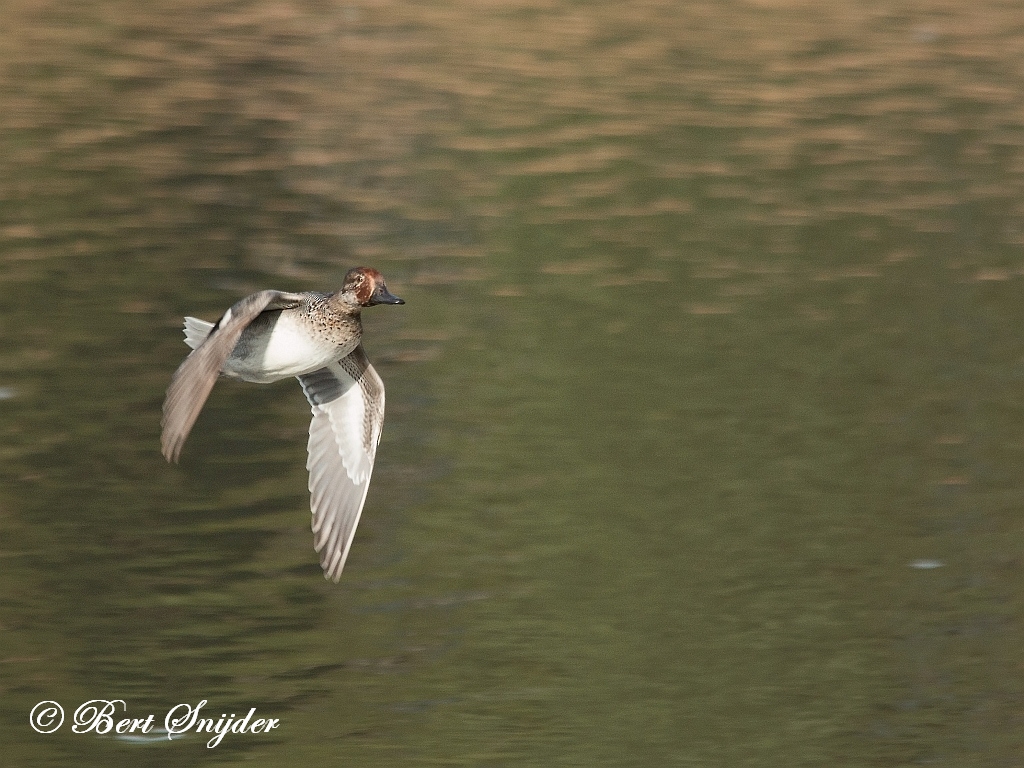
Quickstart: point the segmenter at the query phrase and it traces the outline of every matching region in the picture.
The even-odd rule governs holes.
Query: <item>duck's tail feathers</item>
[[[185,343],[194,350],[208,337],[215,324],[193,317],[184,317],[184,324]]]

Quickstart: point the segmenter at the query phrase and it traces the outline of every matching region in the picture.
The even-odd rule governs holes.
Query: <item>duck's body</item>
[[[262,291],[238,301],[215,324],[189,317],[185,319],[186,343],[194,349],[174,374],[165,399],[162,440],[163,455],[170,461],[177,461],[183,445],[219,374],[255,383],[268,383],[297,376],[313,411],[307,461],[315,543],[326,578],[339,579],[365,498],[383,421],[384,387],[361,347],[361,309],[376,304],[403,304],[402,300],[390,294],[379,271],[359,267],[347,273],[343,290],[333,294]]]
[[[244,328],[222,369],[222,375],[255,383],[268,383],[313,372],[348,355],[359,343],[363,332],[359,313],[352,314],[344,304],[329,296],[316,293],[305,293],[294,308],[279,310],[265,310]],[[186,323],[195,318],[186,318]]]

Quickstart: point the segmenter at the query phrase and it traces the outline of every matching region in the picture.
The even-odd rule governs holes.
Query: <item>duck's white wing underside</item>
[[[312,410],[307,461],[315,549],[319,554],[325,577],[338,582],[349,551],[367,494],[377,446],[380,438],[384,411],[384,389],[382,381],[368,361],[361,345],[348,356],[317,371],[298,377]]]

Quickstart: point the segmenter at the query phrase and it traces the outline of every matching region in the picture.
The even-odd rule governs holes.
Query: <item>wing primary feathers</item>
[[[298,377],[312,410],[307,459],[312,518],[311,525],[326,578],[337,582],[344,566],[366,498],[384,415],[384,386],[360,345],[344,358],[312,373]]]
[[[202,343],[188,355],[175,372],[167,391],[163,407],[161,444],[163,456],[169,461],[177,463],[183,446],[209,395],[223,366],[245,328],[261,313],[269,309],[284,309],[296,306],[303,299],[300,295],[268,290],[253,294],[241,300],[227,310]]]

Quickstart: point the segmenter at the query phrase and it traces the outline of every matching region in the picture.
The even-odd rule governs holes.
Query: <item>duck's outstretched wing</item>
[[[264,311],[292,308],[301,303],[302,295],[270,290],[265,290],[241,299],[225,312],[206,337],[186,358],[175,372],[166,393],[163,409],[161,444],[164,457],[169,461],[177,461],[183,446],[224,364],[245,328]]]
[[[350,548],[366,497],[382,427],[385,398],[383,382],[369,362],[361,345],[346,357],[315,372],[298,377],[312,410],[307,461],[315,549],[319,554],[325,578],[338,582]]]

